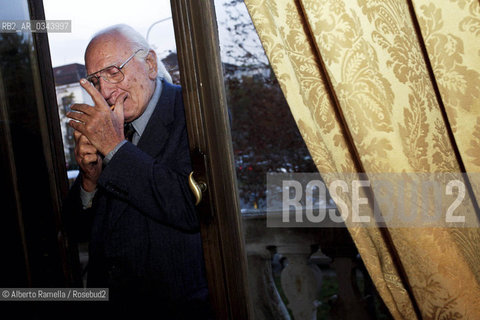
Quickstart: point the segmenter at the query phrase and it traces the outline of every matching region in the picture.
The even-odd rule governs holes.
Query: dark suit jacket
[[[98,190],[91,209],[82,211],[79,193],[81,182],[79,177],[72,188],[67,201],[70,229],[79,240],[85,236],[82,229],[90,231],[88,278],[88,287],[110,287],[110,300],[128,304],[137,301],[149,301],[160,308],[182,309],[186,305],[205,304],[207,299],[207,286],[205,278],[204,263],[197,215],[192,194],[189,188],[187,179],[191,169],[181,89],[164,81],[159,101],[137,146],[128,142],[122,146],[103,170],[98,182]]]

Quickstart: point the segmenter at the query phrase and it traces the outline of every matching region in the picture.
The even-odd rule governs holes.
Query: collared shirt
[[[132,138],[132,144],[137,145],[151,117],[160,98],[162,90],[162,84],[161,79],[157,78],[155,91],[146,109],[141,116],[136,119],[132,122],[135,132]]]
[[[162,85],[161,78],[157,78],[154,92],[145,110],[140,117],[131,122],[135,130],[132,139],[132,144],[137,145],[151,117],[160,98],[162,90]],[[84,209],[88,209],[92,206],[92,202],[97,189],[91,192],[88,192],[83,189],[83,187],[80,187],[80,196],[82,203]],[[123,140],[111,151],[104,157],[103,162],[106,166],[116,153],[128,140]]]

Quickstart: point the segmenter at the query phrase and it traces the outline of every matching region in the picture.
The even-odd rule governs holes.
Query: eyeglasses
[[[100,89],[100,77],[107,82],[114,84],[118,83],[124,80],[124,75],[122,70],[125,66],[136,54],[145,49],[139,49],[133,53],[128,59],[119,66],[113,65],[100,70],[87,76],[86,79],[92,83],[95,88]]]

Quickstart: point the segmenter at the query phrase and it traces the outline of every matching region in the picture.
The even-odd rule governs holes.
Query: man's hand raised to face
[[[83,175],[82,184],[83,189],[87,191],[87,192],[91,192],[95,190],[97,185],[97,181],[102,171],[102,158],[98,154],[97,149],[91,144],[87,138],[78,131],[74,131],[75,145],[75,156],[76,160],[80,167]]]
[[[111,109],[99,91],[85,79],[80,80],[81,85],[91,97],[94,103],[93,107],[86,104],[75,104],[71,106],[71,109],[78,112],[71,112],[67,113],[67,117],[75,120],[69,120],[69,125],[86,137],[95,148],[104,156],[114,149],[117,144],[124,140],[124,109],[124,102],[128,95],[127,93],[120,94]]]

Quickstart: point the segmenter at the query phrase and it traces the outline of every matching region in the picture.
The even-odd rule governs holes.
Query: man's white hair
[[[145,59],[147,57],[150,50],[153,50],[144,37],[138,32],[131,27],[125,24],[118,24],[106,28],[101,30],[94,34],[92,38],[89,43],[89,45],[97,38],[101,36],[106,35],[119,34],[123,36],[131,46],[134,51],[141,49],[144,49],[135,56]],[[157,77],[165,79],[167,82],[172,83],[172,79],[165,66],[157,55]]]

